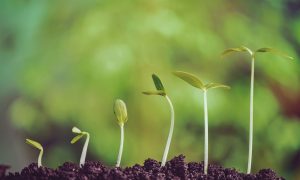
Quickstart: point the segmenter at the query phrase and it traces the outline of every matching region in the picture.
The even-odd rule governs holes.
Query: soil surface
[[[88,161],[81,169],[77,164],[73,163],[67,162],[55,169],[44,167],[38,168],[36,163],[33,163],[26,167],[20,172],[6,174],[8,166],[0,166],[0,179],[7,180],[33,180],[37,179],[46,180],[50,179],[53,180],[89,180],[98,179],[121,180],[125,179],[140,180],[176,180],[183,179],[216,180],[285,180],[281,177],[278,177],[274,171],[270,169],[265,169],[261,170],[256,174],[247,174],[241,173],[234,169],[226,168],[216,165],[209,165],[208,170],[208,174],[204,176],[203,169],[203,162],[199,163],[195,162],[185,163],[183,155],[179,155],[166,163],[166,166],[160,168],[160,164],[157,160],[149,159],[145,161],[143,166],[137,164],[131,167],[122,168],[108,167],[99,162]]]

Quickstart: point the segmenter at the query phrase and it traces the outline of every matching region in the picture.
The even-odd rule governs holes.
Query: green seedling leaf
[[[180,71],[176,71],[172,73],[174,74],[174,75],[180,78],[191,85],[202,90],[204,89],[204,86],[201,80],[196,76],[192,74],[186,72]]]
[[[80,134],[76,136],[71,140],[71,144],[74,144],[75,143],[85,135],[86,134],[81,133],[83,134]]]
[[[42,151],[43,149],[43,148],[41,144],[33,140],[27,139],[26,138],[26,143]]]
[[[230,89],[230,87],[229,86],[217,83],[209,83],[205,85],[205,88],[208,89],[221,88]]]
[[[261,48],[255,51],[258,52],[263,52],[261,53],[265,52],[269,52],[272,53],[276,55],[278,55],[285,58],[289,59],[293,59],[293,57],[289,56],[286,54],[278,50],[271,48]]]
[[[248,48],[244,46],[242,46],[238,48],[231,48],[227,49],[224,51],[223,51],[222,55],[223,57],[230,54],[238,52],[248,52],[252,55],[253,54],[251,50]]]
[[[146,91],[142,92],[143,94],[148,95],[159,95],[164,96],[167,94],[163,91],[159,90],[157,91]]]
[[[127,110],[126,105],[122,100],[118,99],[115,101],[114,108],[114,113],[117,118],[118,123],[120,124],[118,125],[122,125],[127,122],[128,119],[127,114]]]
[[[73,133],[81,134],[82,132],[79,128],[75,127],[73,127],[72,130]]]
[[[154,83],[157,90],[158,91],[146,91],[142,92],[143,94],[148,95],[157,95],[166,96],[166,93],[163,85],[161,81],[157,75],[153,74],[152,73],[152,78]]]
[[[158,91],[163,91],[164,93],[165,90],[163,85],[160,79],[157,75],[153,74],[152,73],[152,78],[156,88]]]

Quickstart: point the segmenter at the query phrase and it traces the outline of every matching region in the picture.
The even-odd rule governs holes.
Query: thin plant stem
[[[117,162],[116,167],[119,167],[121,162],[122,154],[123,150],[124,138],[124,124],[121,124],[120,127],[121,133],[121,137],[119,150]]]
[[[86,133],[86,140],[84,145],[83,148],[80,159],[80,167],[82,167],[84,165],[86,157],[87,151],[89,140],[90,137],[88,133]]]
[[[43,149],[41,149],[38,157],[38,167],[41,167],[42,165],[42,159],[43,153]]]
[[[171,123],[168,137],[164,152],[161,165],[162,167],[165,166],[166,160],[167,160],[167,156],[168,154],[171,141],[174,127],[174,109],[171,101],[169,97],[167,95],[165,96],[168,102],[170,107],[171,117]]]
[[[252,54],[251,73],[251,79],[250,96],[250,121],[249,138],[249,148],[248,163],[247,174],[250,174],[251,172],[252,153],[253,137],[253,105],[254,87],[254,64],[255,60],[253,55]]]
[[[205,129],[205,137],[204,154],[204,174],[207,174],[208,164],[208,116],[207,99],[207,92],[208,91],[204,90],[204,113]]]

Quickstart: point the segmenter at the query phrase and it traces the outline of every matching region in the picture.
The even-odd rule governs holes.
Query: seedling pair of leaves
[[[254,51],[253,51],[248,48],[244,46],[240,46],[242,47],[234,48],[230,48],[224,51],[223,51],[222,55],[223,57],[230,54],[238,52],[248,52],[253,58],[258,53],[270,53],[280,56],[284,58],[291,59],[292,61],[293,57],[289,56],[285,53],[279,50],[267,47],[263,48],[260,48]]]
[[[253,106],[254,86],[254,67],[255,57],[257,53],[271,53],[289,59],[293,59],[293,58],[278,50],[271,48],[260,48],[254,51],[253,51],[248,48],[244,46],[243,46],[236,48],[232,48],[225,50],[222,54],[222,56],[230,55],[230,54],[238,52],[246,52],[250,54],[252,62],[251,63],[251,76],[250,95],[250,121],[249,140],[249,145],[248,162],[247,173],[249,174],[251,173],[252,159],[252,155],[253,135]]]

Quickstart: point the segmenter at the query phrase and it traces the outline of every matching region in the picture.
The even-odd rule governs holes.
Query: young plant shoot
[[[180,71],[176,71],[172,73],[178,77],[185,81],[191,85],[203,91],[204,93],[204,123],[205,135],[204,154],[204,174],[207,174],[208,166],[208,116],[207,97],[207,92],[209,89],[218,88],[224,88],[229,89],[230,87],[228,86],[216,83],[212,83],[204,84],[202,82],[199,78],[192,74],[185,72]]]
[[[263,53],[267,52],[279,55],[288,59],[293,59],[293,58],[285,54],[280,51],[270,48],[262,48],[258,49],[255,51],[253,51],[248,48],[244,46],[243,46],[236,48],[232,48],[225,50],[222,54],[223,57],[232,53],[241,52],[246,52],[250,54],[251,58],[251,74],[250,93],[250,121],[249,140],[249,147],[248,162],[247,173],[250,174],[251,172],[252,155],[253,135],[253,106],[254,86],[254,64],[257,52],[258,53]]]
[[[169,151],[170,146],[173,132],[174,126],[174,109],[172,103],[170,99],[167,95],[163,85],[161,81],[157,75],[153,74],[152,77],[154,84],[156,88],[156,91],[144,91],[143,94],[148,95],[159,95],[165,97],[168,103],[169,103],[171,114],[171,123],[169,132],[167,141],[164,152],[161,165],[162,167],[165,166],[167,160],[167,156]]]
[[[72,130],[73,133],[78,134],[71,140],[71,144],[73,144],[77,142],[79,140],[84,136],[86,135],[86,140],[84,144],[80,159],[80,163],[79,164],[81,168],[84,165],[86,157],[87,150],[90,137],[89,133],[87,132],[82,131],[76,127],[73,127]]]
[[[126,105],[122,100],[118,99],[115,101],[114,108],[114,113],[117,119],[117,121],[120,127],[121,133],[121,137],[119,151],[117,161],[116,167],[119,167],[121,162],[122,154],[123,150],[124,138],[124,124],[127,122],[128,118]]]
[[[40,150],[40,152],[38,158],[38,167],[41,167],[42,165],[43,148],[41,144],[33,140],[27,139],[26,138],[26,143]]]

